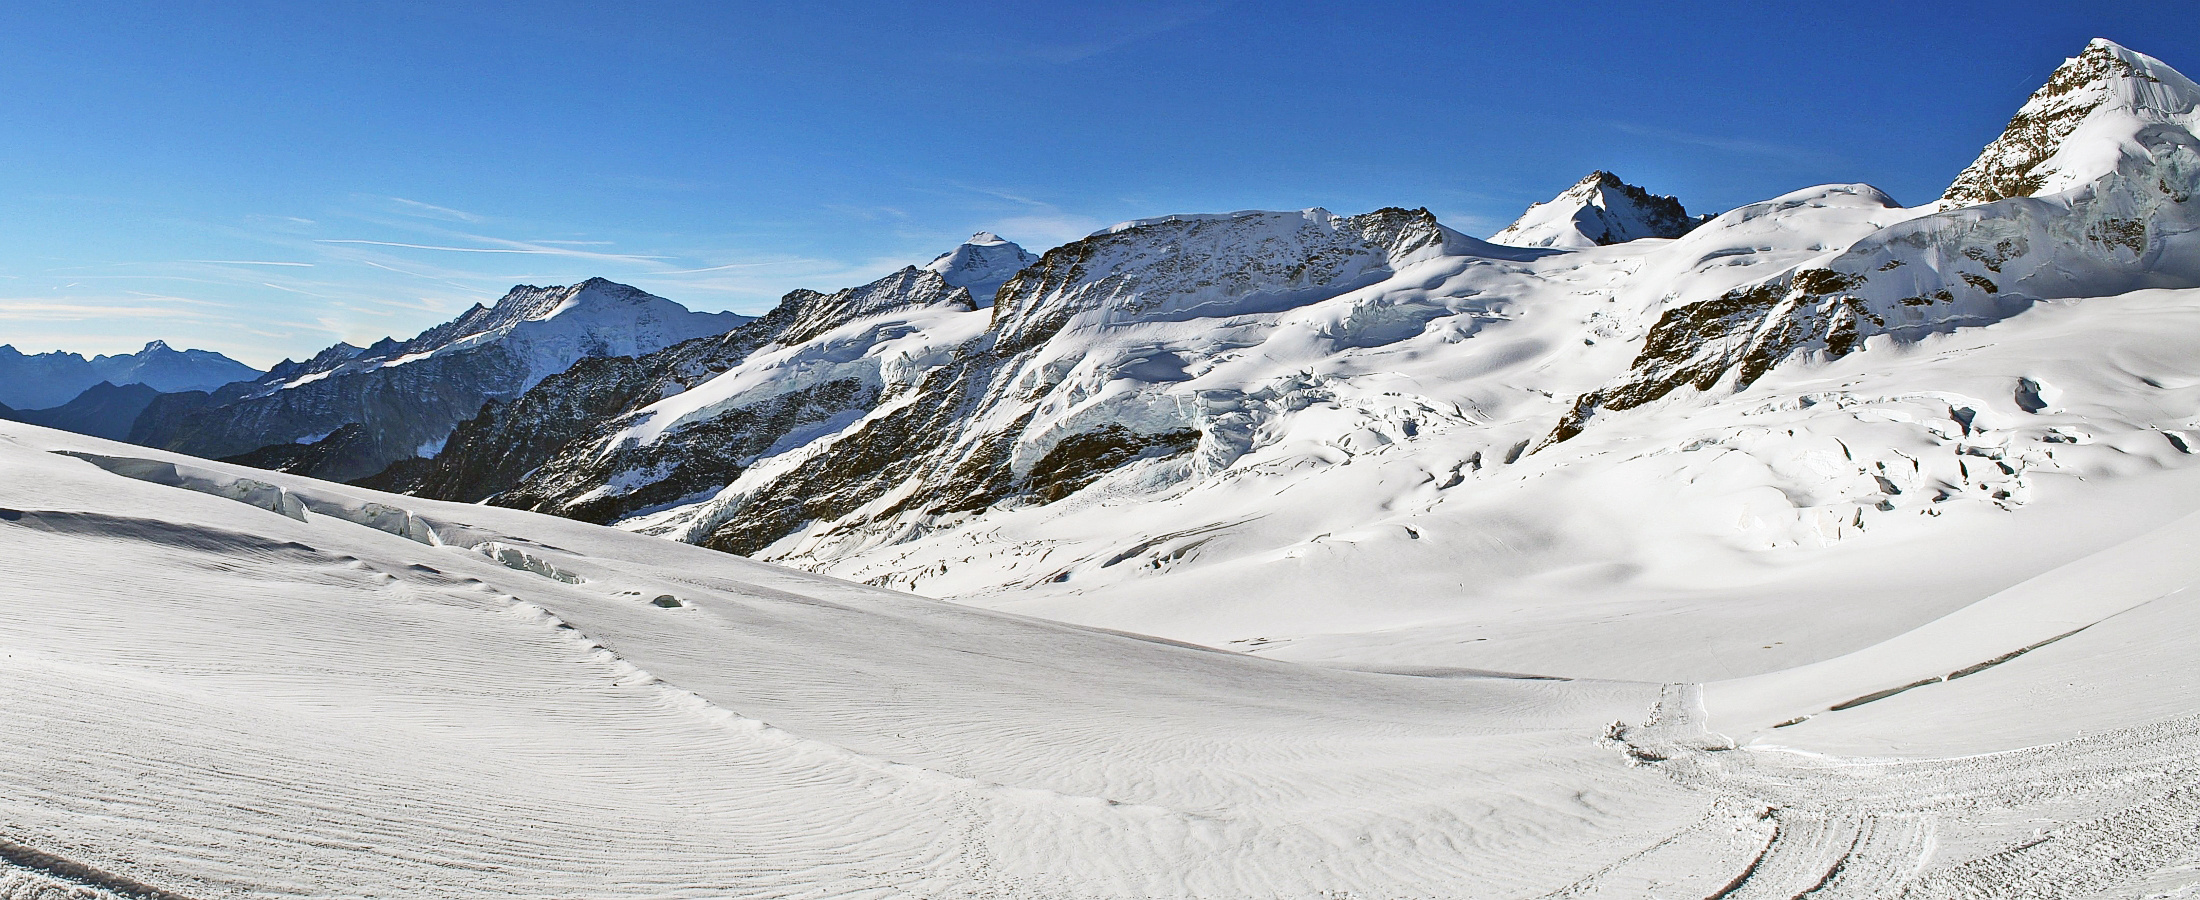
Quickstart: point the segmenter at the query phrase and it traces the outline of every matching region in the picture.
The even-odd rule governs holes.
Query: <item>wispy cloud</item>
[[[441,246],[361,239],[319,239],[316,243],[331,244],[356,244],[425,250],[455,252],[524,254],[550,252],[545,250],[509,248],[489,248]]]
[[[992,218],[985,228],[1036,249],[1042,249],[1082,238],[1111,223],[1086,215],[1065,211],[1055,204],[1014,191],[995,187],[958,182],[951,182],[953,188],[1021,207],[1020,211]]]
[[[1200,2],[1150,6],[1125,17],[1125,24],[1112,29],[1097,29],[1084,40],[1064,43],[1030,43],[1006,42],[996,45],[995,52],[1051,64],[1064,65],[1099,56],[1144,40],[1177,30],[1210,17],[1228,7],[1229,2]]]
[[[171,303],[130,305],[107,302],[58,302],[17,298],[0,298],[0,320],[28,322],[61,322],[110,320],[121,317],[135,317],[174,320],[204,320],[214,318],[207,314],[181,308]],[[159,298],[165,300],[179,298]]]
[[[320,298],[328,299],[330,295],[267,282],[259,282],[262,286],[282,291]]]
[[[314,267],[313,263],[283,261],[229,260],[188,259],[180,262],[193,263],[231,265],[269,266],[290,267]]]
[[[689,269],[662,271],[649,273],[655,275],[678,275],[742,269],[792,265],[801,261],[795,260],[780,260],[767,262],[729,264]]]
[[[1111,224],[1094,217],[1057,212],[1048,214],[1033,214],[1001,218],[992,230],[1022,244],[1035,251],[1042,250],[1081,239]]]
[[[1834,159],[1834,155],[1809,147],[1714,135],[1705,135],[1618,122],[1611,125],[1615,130],[1632,135],[1741,155],[1780,159],[1796,163],[1819,164]]]
[[[649,263],[672,259],[667,256],[607,253],[575,249],[564,246],[546,246],[542,244],[468,235],[466,239],[505,246],[477,247],[434,245],[361,239],[318,239],[316,243],[342,245],[366,245],[418,250],[451,252],[560,256],[605,261],[616,261],[632,263]]]
[[[481,223],[485,217],[459,210],[398,197],[387,198],[409,214],[435,218],[452,220],[469,223]]]

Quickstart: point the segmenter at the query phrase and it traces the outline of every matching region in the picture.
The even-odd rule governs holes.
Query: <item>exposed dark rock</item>
[[[1107,425],[1095,430],[1069,436],[1061,441],[1035,464],[1026,479],[1026,490],[1040,503],[1051,503],[1071,495],[1109,472],[1138,459],[1171,456],[1194,449],[1200,438],[1199,431],[1187,429],[1157,434],[1142,434],[1116,425]]]

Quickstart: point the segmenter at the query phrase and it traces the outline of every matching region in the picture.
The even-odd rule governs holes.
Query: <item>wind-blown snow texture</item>
[[[985,234],[934,262],[839,292],[796,291],[759,320],[638,355],[589,357],[471,415],[437,452],[368,478],[404,496],[0,424],[0,540],[17,602],[2,606],[0,886],[150,895],[1305,897],[2195,897],[2200,890],[2200,667],[2190,662],[2200,576],[2200,247],[2193,246],[2198,90],[2157,61],[2100,41],[2065,66],[1941,202],[1907,209],[1868,185],[1821,185],[1727,212],[1674,236],[1518,248],[1461,236],[1423,210],[1247,212],[1130,221],[1037,257]],[[389,348],[335,348],[271,384],[391,358]],[[616,529],[424,496],[552,511]],[[657,537],[799,565],[805,574]]]

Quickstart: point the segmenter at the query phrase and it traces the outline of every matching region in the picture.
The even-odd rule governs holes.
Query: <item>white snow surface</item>
[[[2064,571],[2117,596],[2075,600],[2054,585],[1978,605],[1991,633],[1936,621],[1840,658],[1729,685],[1506,677],[1454,669],[1381,674],[1295,664],[944,604],[605,528],[509,510],[417,500],[7,423],[0,425],[0,551],[10,560],[0,612],[0,887],[30,897],[1148,897],[1769,896],[2025,896],[2111,889],[2196,890],[2200,686],[2184,644],[2196,622],[2191,518],[2129,529]],[[1832,713],[1825,697],[2014,649],[2037,631],[2093,627],[1970,676]],[[1652,673],[1673,639],[1655,616],[1611,621],[1638,633],[1604,668]],[[1570,625],[1581,611],[1552,603],[1518,609],[1489,631],[1530,635]],[[1786,635],[1815,656],[1852,639],[1829,618],[1797,621]],[[2192,508],[2200,477],[2164,470],[2149,492]],[[1742,722],[1816,712],[1787,730]],[[2063,647],[2097,633],[2115,649]]]

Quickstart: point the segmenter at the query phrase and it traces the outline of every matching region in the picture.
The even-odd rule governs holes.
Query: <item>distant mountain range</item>
[[[162,341],[154,340],[135,353],[86,357],[75,353],[57,351],[27,356],[9,345],[0,345],[0,404],[20,411],[61,406],[101,382],[117,385],[142,384],[158,392],[212,390],[223,385],[260,376],[261,371],[209,350],[175,350]]]
[[[336,480],[368,476],[401,459],[436,452],[455,424],[472,416],[490,399],[513,397],[583,358],[643,354],[692,338],[722,333],[747,319],[733,313],[697,313],[664,298],[598,278],[567,287],[517,286],[492,307],[477,306],[407,341],[388,339],[362,349],[338,343],[302,363],[286,359],[255,380],[227,385],[212,392],[172,394],[157,398],[133,426],[130,441],[215,458],[259,453],[262,459],[279,459],[290,470]],[[311,444],[309,452],[270,449]]]

